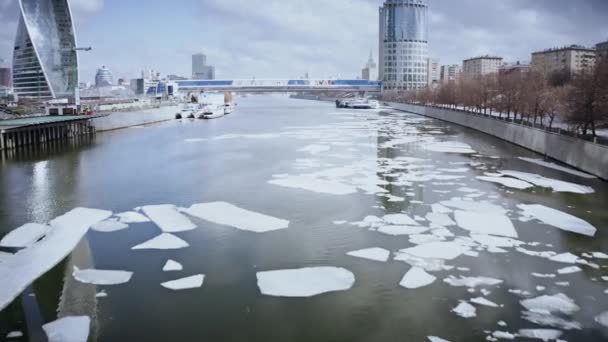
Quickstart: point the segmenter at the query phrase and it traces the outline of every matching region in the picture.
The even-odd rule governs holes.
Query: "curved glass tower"
[[[428,39],[428,0],[386,0],[384,4],[380,9],[380,37],[379,41],[380,61],[380,78],[384,83],[384,87],[390,89],[411,89],[427,87]]]
[[[79,81],[78,68],[78,59],[76,49],[76,37],[70,8],[68,0],[20,0],[21,16],[15,42],[13,61],[13,84],[15,92],[21,97],[37,99],[45,99],[73,97]]]

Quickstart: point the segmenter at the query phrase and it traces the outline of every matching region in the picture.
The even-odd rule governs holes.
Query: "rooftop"
[[[533,52],[532,54],[540,54],[552,52],[565,51],[572,51],[570,50],[581,51],[594,52],[596,48],[590,48],[579,45],[569,45],[571,46],[558,47],[554,48],[546,49],[542,51]]]
[[[466,62],[477,60],[483,60],[487,59],[494,60],[503,60],[503,58],[501,57],[485,55],[486,56],[481,56],[470,58],[463,61]]]

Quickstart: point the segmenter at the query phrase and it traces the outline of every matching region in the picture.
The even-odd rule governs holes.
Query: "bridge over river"
[[[239,79],[237,80],[184,80],[174,81],[177,91],[182,92],[207,91],[225,91],[255,93],[300,92],[314,92],[318,93],[337,92],[351,92],[382,93],[382,82],[377,81],[359,80],[348,80],[298,79],[294,80],[284,79]],[[148,94],[150,91],[160,93],[165,92],[171,84],[162,82],[157,85],[156,89],[152,88],[147,90]]]

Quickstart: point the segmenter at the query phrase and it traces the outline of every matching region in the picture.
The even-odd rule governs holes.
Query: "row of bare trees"
[[[488,75],[473,79],[466,79],[432,88],[401,92],[389,91],[383,95],[383,100],[424,104],[464,110],[481,114],[493,115],[510,119],[527,121],[531,123],[545,125],[551,128],[559,123],[561,128],[567,129],[578,134],[596,136],[596,129],[608,125],[608,59],[599,60],[594,69],[571,76],[569,72],[560,72],[547,76],[535,71],[506,73],[498,75]]]

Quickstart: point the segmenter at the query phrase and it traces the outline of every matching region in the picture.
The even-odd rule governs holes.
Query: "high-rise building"
[[[373,53],[371,50],[370,53],[368,61],[364,69],[362,69],[362,79],[364,80],[377,81],[378,79],[377,65],[373,57]]]
[[[469,59],[463,61],[463,77],[468,79],[472,79],[491,74],[498,74],[500,66],[502,65],[503,57],[486,56],[482,56]]]
[[[596,51],[592,48],[588,48],[576,45],[572,45],[567,47],[551,49],[532,53],[531,68],[536,71],[548,76],[553,73],[564,71],[574,75],[583,71],[592,69],[595,65],[596,55]]]
[[[74,97],[79,83],[78,60],[76,48],[75,32],[70,8],[68,0],[20,0],[21,15],[16,37],[13,58],[13,85],[15,93],[23,98],[45,99]]]
[[[206,64],[206,55],[202,54],[193,54],[192,57],[192,79],[211,80],[215,80],[215,68],[212,66]]]
[[[98,69],[95,78],[95,86],[98,88],[104,87],[108,87],[113,85],[113,75],[109,69],[105,66],[102,66],[102,67]]]
[[[428,49],[428,0],[385,0],[384,4],[379,11],[379,30],[380,34],[379,41],[380,60],[379,77],[384,83],[384,87],[388,89],[409,89],[422,88],[428,86],[427,71]]]
[[[596,46],[596,52],[597,58],[608,58],[608,41],[604,41],[606,42],[598,43]]]
[[[11,87],[11,69],[7,67],[0,67],[0,86],[3,86],[9,88]]]
[[[441,84],[456,83],[460,80],[462,72],[462,68],[461,65],[456,64],[454,65],[445,65],[441,66],[440,76],[440,80]]]
[[[428,86],[430,87],[434,87],[439,85],[441,76],[439,59],[433,59],[429,58],[427,62],[427,76]]]
[[[530,72],[531,69],[529,64],[523,64],[518,61],[514,64],[506,64],[502,65],[499,69],[499,74],[502,75],[524,75]]]

